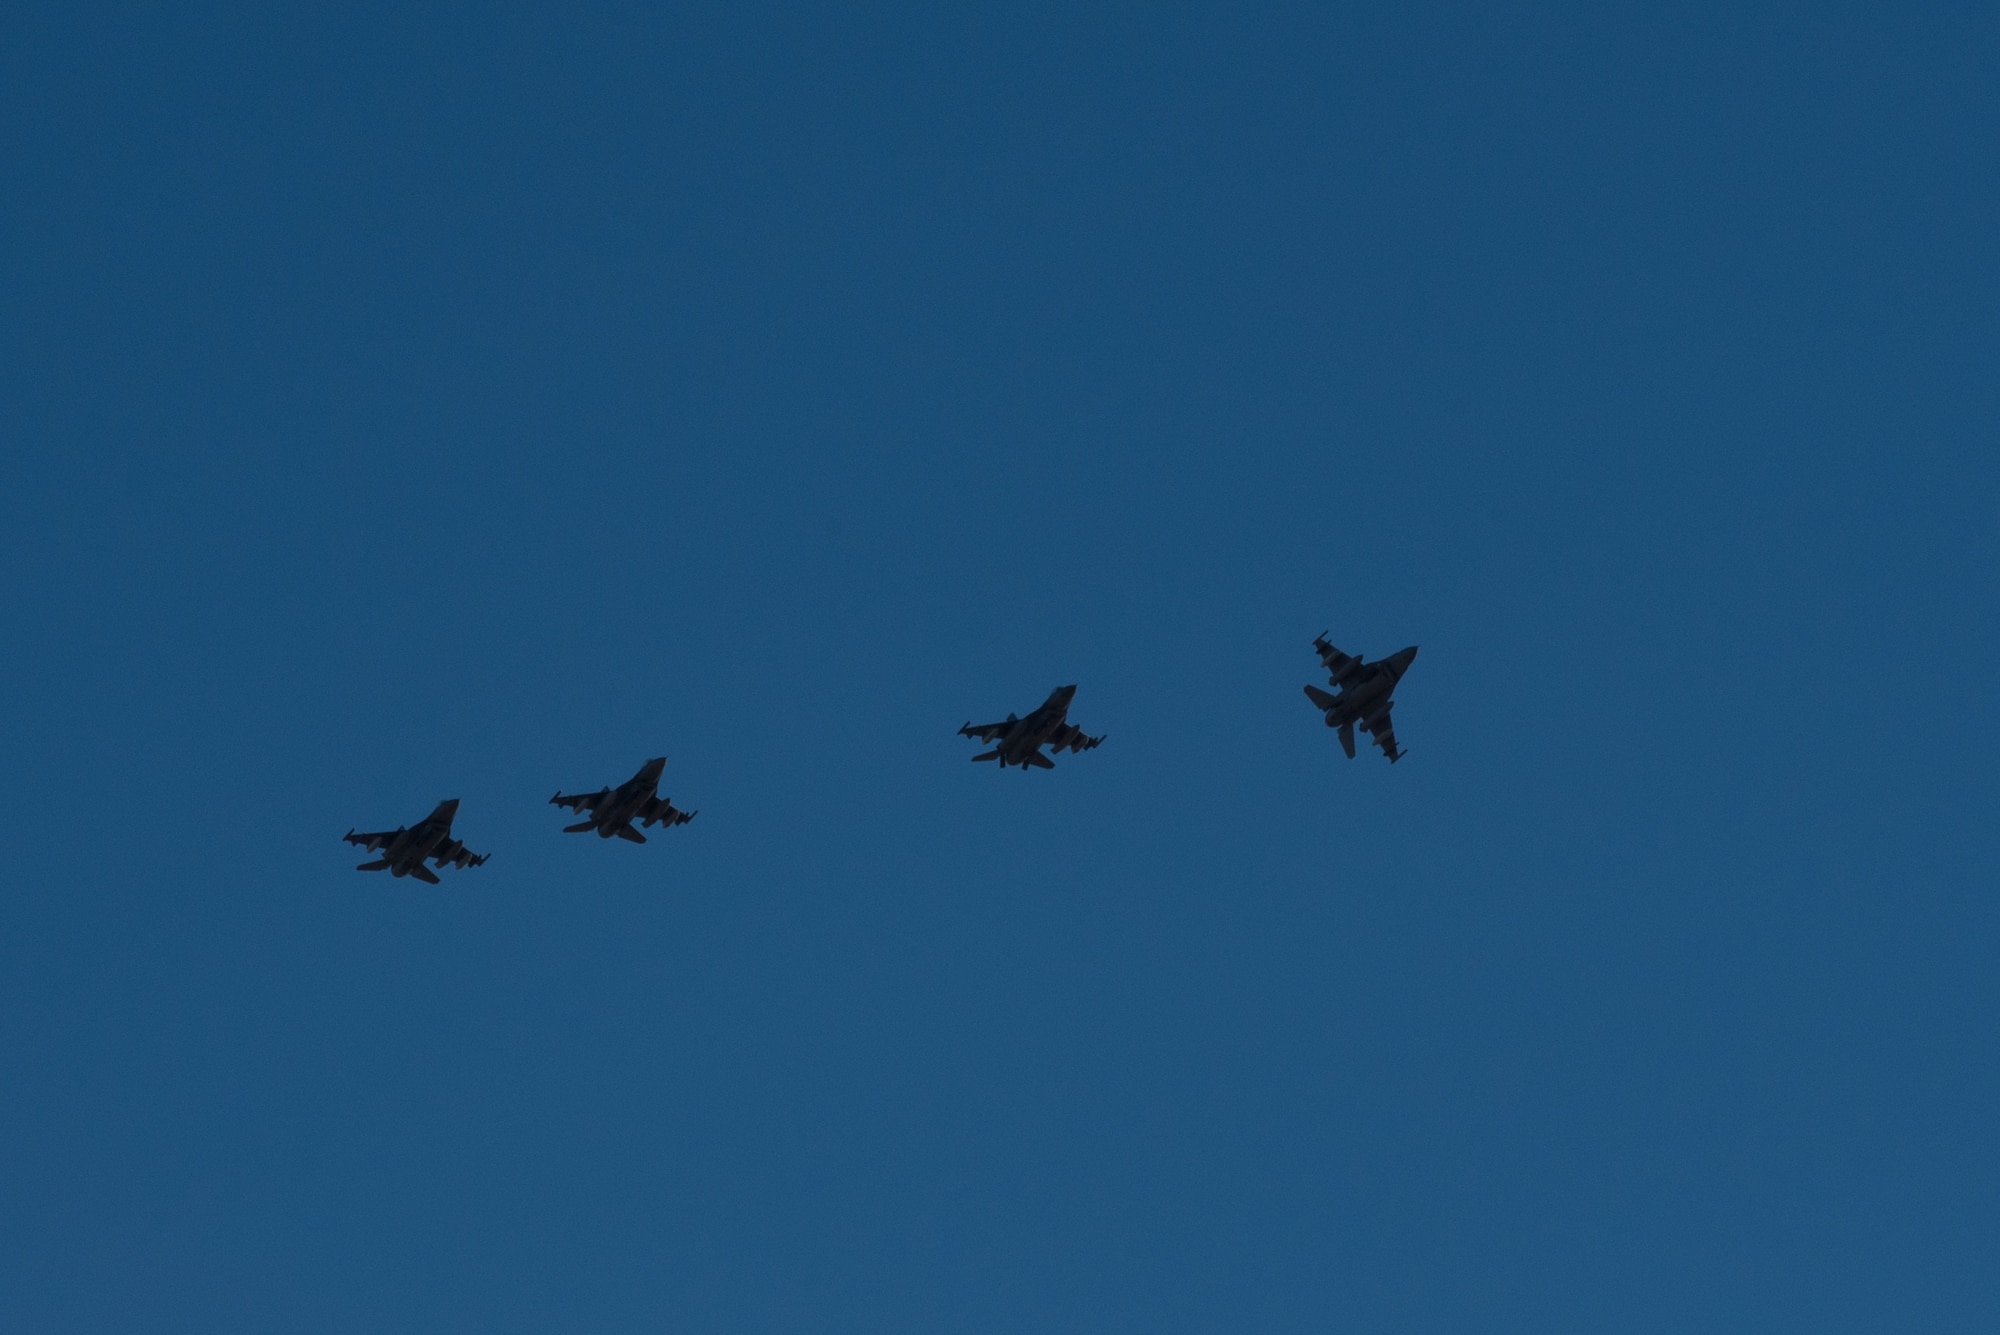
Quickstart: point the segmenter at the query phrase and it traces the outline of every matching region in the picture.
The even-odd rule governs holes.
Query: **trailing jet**
[[[423,863],[433,859],[438,867],[453,866],[460,868],[483,865],[491,855],[474,855],[451,836],[451,827],[460,803],[458,799],[449,799],[441,803],[413,828],[399,828],[392,832],[358,834],[351,829],[344,837],[345,841],[362,847],[367,851],[381,851],[386,855],[379,860],[357,865],[359,871],[389,871],[397,878],[412,875],[430,884],[439,884],[438,876]]]
[[[1010,713],[1005,722],[976,727],[968,722],[960,731],[961,735],[998,745],[995,749],[973,757],[974,762],[998,760],[1002,768],[1013,765],[1053,768],[1055,764],[1039,750],[1046,743],[1056,754],[1066,749],[1079,752],[1097,747],[1105,738],[1085,736],[1079,728],[1065,722],[1067,710],[1077,690],[1075,685],[1057,687],[1042,705],[1023,720]]]
[[[1331,694],[1308,684],[1304,689],[1311,702],[1324,713],[1326,725],[1338,729],[1342,746],[1349,759],[1355,757],[1355,726],[1371,734],[1374,742],[1393,764],[1408,753],[1398,749],[1390,715],[1394,705],[1391,695],[1417,655],[1419,648],[1412,646],[1375,663],[1365,663],[1360,657],[1350,656],[1330,645],[1323,634],[1313,642],[1338,694]]]
[[[668,828],[687,823],[697,813],[678,810],[666,799],[657,796],[657,786],[666,762],[665,756],[647,761],[635,776],[615,789],[606,788],[591,794],[567,795],[559,793],[550,799],[552,804],[588,813],[587,819],[564,828],[564,832],[595,832],[602,838],[618,837],[639,844],[647,843],[646,837],[632,826],[634,819],[647,826],[658,823]]]

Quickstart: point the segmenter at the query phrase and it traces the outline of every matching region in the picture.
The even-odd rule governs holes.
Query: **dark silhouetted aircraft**
[[[648,841],[631,823],[636,819],[643,825],[662,824],[668,828],[687,823],[696,813],[677,810],[669,800],[657,796],[657,786],[666,762],[665,756],[647,761],[635,776],[615,789],[606,788],[592,794],[564,795],[559,793],[550,799],[552,804],[589,813],[583,822],[564,827],[565,832],[587,832],[593,830],[602,838],[618,837],[640,845]]]
[[[1355,726],[1368,733],[1392,763],[1408,753],[1398,749],[1390,716],[1394,703],[1390,696],[1418,653],[1415,645],[1371,664],[1334,648],[1322,634],[1314,643],[1337,691],[1334,695],[1307,684],[1305,693],[1324,714],[1327,727],[1337,728],[1343,749],[1350,760],[1355,754]]]
[[[451,827],[460,803],[456,798],[442,802],[416,826],[383,833],[358,834],[351,829],[344,837],[345,841],[362,847],[367,851],[381,851],[386,855],[379,860],[357,865],[359,871],[389,871],[397,878],[412,875],[430,884],[439,884],[438,876],[423,864],[431,859],[441,868],[448,865],[462,868],[484,864],[490,855],[474,855],[451,836]]]
[[[1002,768],[1013,765],[1053,768],[1055,764],[1039,750],[1045,744],[1058,754],[1066,748],[1075,753],[1094,748],[1105,738],[1085,736],[1080,729],[1066,722],[1067,710],[1077,691],[1076,685],[1057,687],[1042,705],[1024,719],[1010,714],[1005,722],[976,727],[968,722],[961,730],[961,735],[998,745],[995,749],[973,757],[974,762],[998,760]]]

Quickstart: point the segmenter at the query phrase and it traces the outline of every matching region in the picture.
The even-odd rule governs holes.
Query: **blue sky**
[[[1993,869],[2000,490],[1993,13],[1984,7],[1254,7],[298,7],[21,7],[0,47],[0,534],[6,863],[0,925],[0,1325],[35,1331],[1383,1331],[1990,1330],[2000,1315],[2000,908]],[[1317,631],[1353,652],[1424,649],[1398,697],[1406,764],[1345,758],[1303,698]],[[642,848],[563,836],[547,793],[615,782],[666,752],[665,792],[701,817]],[[342,831],[412,822],[447,795],[486,865],[433,887],[355,874]],[[1049,773],[995,773],[954,733],[1075,681],[1074,720],[1111,740]]]

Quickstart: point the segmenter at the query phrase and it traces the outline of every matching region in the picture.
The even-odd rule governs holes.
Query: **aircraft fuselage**
[[[1074,697],[1077,688],[1071,686],[1056,689],[1046,701],[1027,716],[1017,721],[997,744],[1002,764],[1024,764],[1027,756],[1038,752],[1066,722],[1067,709]]]

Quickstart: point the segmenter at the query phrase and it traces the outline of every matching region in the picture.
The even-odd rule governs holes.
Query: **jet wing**
[[[566,795],[559,793],[550,799],[551,804],[577,811],[593,811],[609,796],[610,790],[606,788],[592,794]]]
[[[668,828],[689,823],[697,812],[682,811],[674,807],[668,799],[656,798],[641,808],[640,823],[647,826],[658,823]]]
[[[969,737],[989,743],[999,741],[1010,732],[1018,720],[1011,718],[1005,722],[976,726],[969,723],[960,729],[960,735]]]
[[[1074,725],[1064,724],[1051,735],[1049,743],[1052,752],[1059,753],[1066,749],[1074,753],[1096,748],[1104,740],[1104,736],[1090,737],[1084,734],[1080,728]]]
[[[1357,657],[1348,655],[1334,646],[1323,635],[1315,639],[1314,646],[1320,657],[1324,668],[1329,672],[1330,684],[1337,685],[1355,672],[1362,661]]]
[[[358,846],[367,851],[375,851],[386,847],[405,831],[400,829],[395,831],[375,833],[357,833],[351,830],[343,837],[344,841]]]
[[[470,853],[462,842],[448,839],[438,845],[431,856],[439,867],[450,865],[460,868],[483,865],[491,855],[477,855]]]
[[[1374,744],[1381,748],[1386,756],[1392,763],[1400,759],[1405,753],[1399,749],[1393,730],[1393,722],[1386,713],[1362,722],[1361,727],[1372,735]]]

